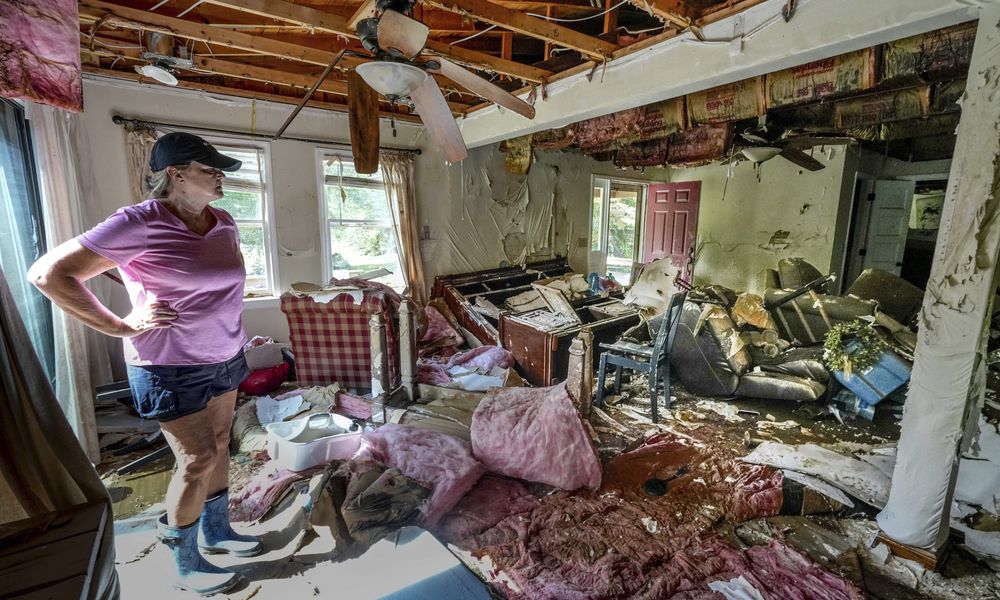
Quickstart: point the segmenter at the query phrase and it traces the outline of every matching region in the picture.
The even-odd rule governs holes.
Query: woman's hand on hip
[[[124,338],[133,337],[153,329],[169,328],[177,318],[177,313],[164,301],[157,301],[135,309],[127,316],[122,319],[121,331],[119,335]]]

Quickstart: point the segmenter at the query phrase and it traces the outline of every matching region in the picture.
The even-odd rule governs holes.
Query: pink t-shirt
[[[225,211],[209,206],[217,221],[214,227],[203,236],[194,233],[162,203],[156,200],[147,200],[142,203],[121,208],[106,220],[76,238],[83,246],[116,263],[134,307],[158,300],[166,301],[179,315],[170,328],[151,330],[124,340],[125,362],[134,365],[201,365],[223,362],[235,356],[246,341],[242,320],[245,269],[240,255],[238,230],[231,216]]]

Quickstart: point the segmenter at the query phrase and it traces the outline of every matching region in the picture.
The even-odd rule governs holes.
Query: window
[[[269,163],[266,145],[237,144],[229,140],[209,140],[221,153],[243,161],[239,171],[226,174],[224,185],[224,197],[214,202],[214,206],[226,210],[234,218],[239,230],[241,250],[243,254],[247,273],[245,294],[249,296],[266,296],[275,294],[277,281],[274,253],[273,209],[269,191]]]
[[[27,268],[46,251],[42,218],[41,198],[36,184],[37,176],[27,122],[22,107],[10,101],[0,100],[0,265],[30,339],[51,383],[54,382],[55,367],[52,310],[49,301],[26,280]]]
[[[643,202],[645,195],[645,185],[637,183],[595,176],[592,187],[591,242],[590,271],[602,273],[609,273],[621,284],[630,284],[633,263],[639,260],[640,231],[639,227]]]
[[[383,269],[390,273],[373,279],[400,291],[404,289],[405,281],[401,270],[397,243],[380,170],[370,175],[357,173],[350,158],[334,152],[320,151],[320,160],[322,167],[321,196],[321,213],[324,220],[323,233],[324,278],[348,278]]]

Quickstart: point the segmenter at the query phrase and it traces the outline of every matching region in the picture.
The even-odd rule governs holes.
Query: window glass
[[[601,247],[602,212],[604,201],[604,191],[603,186],[594,186],[593,190],[592,207],[591,246],[591,251],[599,252]]]
[[[342,186],[338,184],[326,186],[327,208],[328,219],[332,221],[352,220],[375,221],[388,223],[390,219],[385,192],[380,182],[378,188],[359,187],[346,183]]]
[[[618,282],[629,283],[632,265],[635,258],[637,211],[641,190],[638,186],[625,186],[613,182],[608,208],[608,235],[607,268]]]
[[[242,161],[241,168],[235,172],[227,172],[223,185],[224,197],[213,202],[213,206],[224,210],[230,214],[236,222],[239,232],[241,250],[243,254],[247,275],[245,290],[246,294],[273,294],[276,286],[273,270],[274,261],[271,254],[275,245],[271,237],[271,229],[268,223],[266,173],[266,148],[234,146],[226,142],[212,142],[219,152]]]
[[[55,365],[51,303],[26,280],[27,268],[46,251],[43,229],[41,199],[36,184],[37,178],[27,122],[20,106],[5,100],[0,100],[0,266],[30,339],[51,383],[54,382]]]
[[[384,268],[390,274],[373,279],[401,291],[406,287],[390,211],[380,172],[368,175],[356,173],[350,158],[328,153],[321,158],[324,173],[323,192],[323,213],[325,220],[325,247],[327,251],[327,278],[345,279]]]
[[[349,159],[333,155],[328,157],[324,162],[324,169],[325,175],[335,177],[343,177],[372,180],[382,182],[382,176],[380,168],[373,174],[360,174],[354,168],[353,162]]]

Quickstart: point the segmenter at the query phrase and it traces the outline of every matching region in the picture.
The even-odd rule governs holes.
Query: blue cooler
[[[833,375],[842,385],[850,390],[868,405],[873,406],[903,386],[909,381],[911,368],[909,364],[894,353],[886,350],[875,365],[863,371],[854,370],[849,377],[842,371],[833,371]],[[853,349],[852,344],[856,347],[856,342],[849,342],[847,346],[849,351]]]

